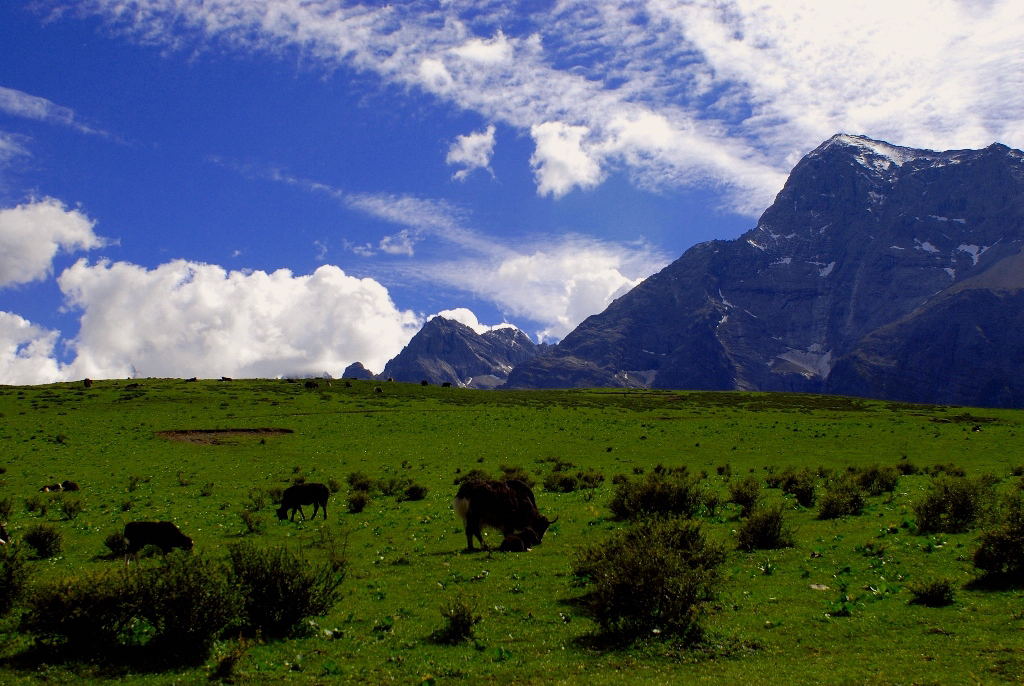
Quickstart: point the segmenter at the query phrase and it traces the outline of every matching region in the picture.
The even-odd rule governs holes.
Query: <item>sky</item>
[[[755,225],[802,156],[839,131],[936,150],[1024,144],[1024,4],[1018,0],[864,0],[857,2],[718,0],[555,1],[413,0],[391,4],[311,0],[8,0],[0,4],[0,384],[31,384],[90,378],[338,375],[355,360],[378,373],[432,315],[452,317],[479,330],[513,324],[538,341],[554,342],[698,242],[735,238]]]

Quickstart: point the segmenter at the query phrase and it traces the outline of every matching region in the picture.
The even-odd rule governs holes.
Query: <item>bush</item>
[[[859,487],[870,495],[877,496],[885,492],[892,492],[895,488],[899,478],[899,471],[894,467],[873,465],[862,469],[857,473],[856,478]]]
[[[755,477],[749,476],[741,481],[730,482],[729,487],[729,501],[740,506],[741,509],[740,516],[745,517],[750,514],[760,498],[761,494],[761,486],[760,481]]]
[[[896,464],[896,470],[902,475],[915,475],[919,473],[920,469],[915,463],[911,462],[904,457]]]
[[[814,505],[816,498],[816,484],[817,478],[815,473],[809,469],[804,469],[797,472],[789,472],[783,480],[781,486],[783,493],[794,496],[798,504],[803,507],[808,508]]]
[[[81,500],[77,498],[67,498],[60,501],[60,509],[65,520],[73,520],[83,509],[83,504]]]
[[[349,513],[356,514],[362,512],[370,501],[370,497],[366,491],[356,490],[349,494],[347,501],[347,508]]]
[[[117,557],[127,555],[129,540],[120,532],[113,532],[106,537],[104,541],[105,546],[110,550],[111,556]]]
[[[363,472],[351,472],[346,479],[350,489],[367,493],[371,492],[374,488],[374,481]]]
[[[775,549],[793,546],[793,537],[792,532],[786,524],[781,506],[767,508],[763,507],[754,510],[739,526],[737,530],[738,549],[750,551],[757,549]]]
[[[1002,523],[982,531],[979,537],[979,546],[973,557],[974,565],[987,576],[996,577],[1000,576],[1020,582],[1024,577],[1024,499],[1018,494],[1007,504]]]
[[[0,617],[6,616],[23,595],[31,572],[20,546],[9,544],[3,546],[0,550]]]
[[[947,579],[940,579],[909,584],[908,588],[913,596],[910,603],[924,605],[930,607],[937,607],[948,606],[954,602],[954,590],[952,582]]]
[[[2,498],[0,501],[0,522],[5,523],[9,521],[13,510],[14,504],[12,498]]]
[[[947,532],[951,533],[965,531],[972,527],[994,503],[994,483],[988,478],[969,479],[965,477],[940,477],[933,482],[928,492],[913,504],[918,533]]]
[[[294,633],[306,617],[324,615],[331,609],[340,597],[340,587],[345,575],[345,568],[338,569],[330,563],[312,564],[285,548],[261,549],[244,543],[231,546],[228,552],[229,565],[233,583],[241,590],[244,598],[243,615],[246,629],[271,637],[283,637]]]
[[[598,487],[605,479],[604,475],[591,467],[585,471],[580,470],[575,472],[563,471],[553,471],[545,477],[544,484],[545,490],[552,492],[567,493],[582,489],[593,489]]]
[[[475,468],[464,474],[457,477],[452,481],[456,485],[461,485],[462,483],[476,481],[489,481],[493,479],[487,472],[478,468]]]
[[[818,518],[824,520],[851,515],[859,515],[862,511],[865,503],[864,496],[855,480],[849,476],[845,476],[832,481],[825,493],[819,500],[819,507]]]
[[[702,621],[706,604],[714,598],[719,576],[717,568],[726,557],[723,548],[707,542],[698,523],[679,518],[644,520],[614,534],[605,542],[582,550],[574,563],[573,572],[580,582],[592,588],[582,601],[606,635],[629,641],[658,635],[675,637],[690,642],[698,640],[703,634]]]
[[[137,621],[138,610],[137,575],[125,571],[94,573],[75,578],[49,583],[35,588],[26,599],[27,610],[21,619],[19,630],[33,635],[43,642],[63,647],[72,654],[90,655],[107,653],[114,648],[134,642],[129,630]]]
[[[672,470],[657,469],[636,480],[627,478],[617,486],[609,506],[614,515],[619,519],[635,519],[655,515],[693,516],[704,503],[704,495],[698,479],[691,475],[684,467]]]
[[[48,524],[38,524],[27,529],[23,536],[23,542],[30,547],[38,558],[47,559],[56,556],[61,552],[63,545],[63,534],[53,526]]]
[[[499,468],[502,473],[500,481],[518,480],[524,483],[532,489],[535,485],[535,481],[524,468],[517,466],[501,465]]]
[[[49,500],[39,495],[34,494],[25,498],[25,509],[30,514],[35,514],[39,516],[44,516],[47,514],[49,505]]]
[[[262,533],[265,529],[265,520],[258,514],[247,509],[243,509],[239,513],[240,518],[245,528],[245,533],[250,534],[255,534]]]
[[[428,492],[428,488],[419,484],[413,483],[406,488],[400,499],[404,501],[416,501],[423,500],[426,496]]]
[[[441,643],[455,644],[471,639],[474,626],[481,621],[482,617],[477,614],[473,603],[464,596],[458,595],[440,608],[441,615],[446,621],[445,625],[433,635],[434,640]]]
[[[154,654],[171,664],[195,664],[203,662],[209,655],[214,641],[238,619],[242,603],[239,586],[225,573],[223,563],[187,551],[174,551],[164,557],[158,567],[146,569],[140,575],[137,594],[138,612],[153,628],[154,633],[148,644]]]

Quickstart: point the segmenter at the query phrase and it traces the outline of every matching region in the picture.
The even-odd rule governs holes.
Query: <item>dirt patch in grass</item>
[[[232,429],[192,429],[159,431],[155,434],[163,439],[210,445],[218,445],[228,443],[234,443],[241,439],[250,439],[263,438],[293,433],[293,429],[281,428],[234,428]]]

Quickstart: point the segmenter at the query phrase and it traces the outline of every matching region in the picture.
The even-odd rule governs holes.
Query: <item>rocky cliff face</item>
[[[492,330],[481,334],[458,322],[441,317],[434,317],[414,336],[400,354],[387,363],[379,378],[392,378],[397,381],[418,382],[425,380],[436,384],[446,382],[459,386],[478,388],[494,388],[503,384],[514,366],[535,356],[539,348],[521,331],[511,327]]]
[[[1005,330],[1015,319],[1024,232],[1024,154],[1001,145],[975,150],[937,152],[900,147],[858,136],[837,135],[800,161],[773,205],[761,217],[756,227],[736,240],[702,243],[582,324],[549,353],[517,367],[508,379],[510,387],[553,387],[607,385],[669,388],[825,391],[927,401],[984,404],[1021,404],[1019,386],[999,379],[1020,379],[1024,364],[1017,343],[1024,335]],[[916,384],[903,384],[904,373],[921,377]],[[926,341],[944,340],[946,345],[921,346]],[[946,361],[932,359],[942,351]],[[990,333],[971,337],[979,329]]]

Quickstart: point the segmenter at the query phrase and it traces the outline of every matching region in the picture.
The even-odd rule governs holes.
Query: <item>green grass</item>
[[[593,637],[597,627],[573,601],[583,593],[571,575],[574,550],[599,543],[626,524],[614,520],[608,508],[615,475],[685,464],[726,502],[729,482],[716,469],[728,463],[734,480],[804,467],[838,470],[910,461],[921,468],[953,462],[972,475],[995,474],[1000,492],[1018,488],[1022,478],[1009,476],[1024,452],[1024,412],[923,406],[806,395],[601,390],[484,392],[395,383],[340,382],[315,390],[277,380],[218,382],[150,379],[129,390],[125,381],[0,388],[1,498],[14,504],[7,529],[16,540],[33,525],[46,522],[62,530],[64,546],[58,557],[30,562],[35,581],[68,577],[121,564],[106,558],[105,537],[135,519],[173,519],[201,550],[218,556],[241,539],[260,546],[289,545],[316,560],[324,533],[346,538],[350,564],[342,601],[327,616],[314,619],[304,637],[239,646],[225,640],[205,666],[174,673],[176,683],[205,683],[220,657],[233,652],[235,683],[419,682],[574,683],[1019,683],[1024,676],[1024,594],[1020,588],[989,590],[969,586],[978,531],[922,536],[915,534],[912,504],[932,482],[927,474],[901,476],[894,492],[868,498],[862,515],[823,521],[777,489],[764,489],[762,507],[781,503],[794,534],[794,548],[736,551],[737,506],[723,503],[714,517],[700,516],[709,537],[727,545],[721,592],[709,610],[707,643],[692,649],[657,640],[612,649]],[[502,466],[521,466],[535,478],[539,510],[560,518],[539,546],[527,554],[463,553],[465,538],[451,508],[455,477],[477,467],[498,475]],[[0,683],[115,680],[131,684],[168,684],[169,675],[126,672],[101,665],[40,664],[25,657],[29,638],[16,633],[17,613],[0,622]],[[269,499],[256,514],[265,525],[252,534],[240,515],[254,491],[287,487],[295,478],[343,484],[330,501],[329,521],[279,522]],[[411,501],[375,494],[361,514],[347,512],[347,476],[354,471],[375,479],[406,478],[429,489],[424,500]],[[542,485],[556,459],[604,474],[600,487],[564,493],[546,492]],[[26,498],[57,499],[37,489],[66,478],[80,483],[81,511],[68,520],[55,501],[42,516],[25,511]],[[447,622],[440,611],[457,599],[481,617],[468,641],[449,645],[434,638]],[[947,578],[956,586],[955,601],[946,608],[912,604],[911,583]],[[169,440],[162,431],[263,428],[290,432],[197,434],[198,442]]]

